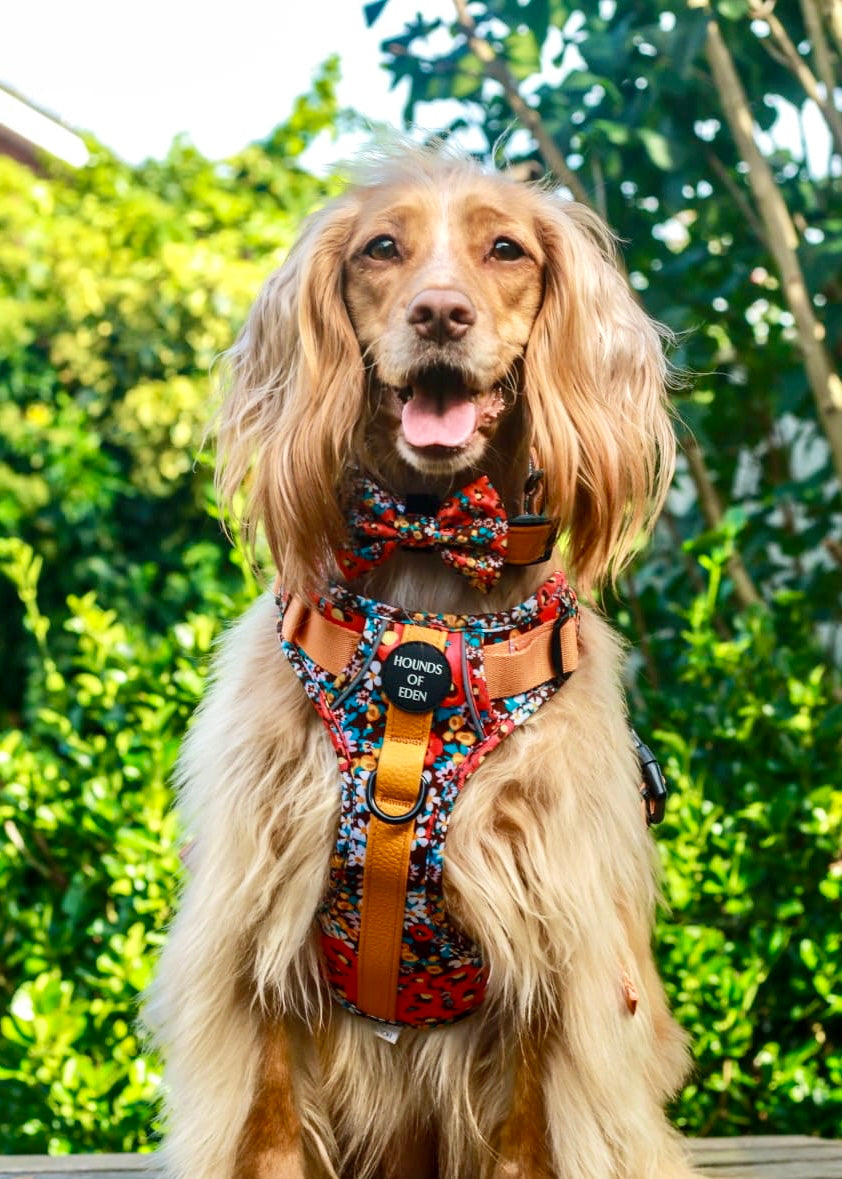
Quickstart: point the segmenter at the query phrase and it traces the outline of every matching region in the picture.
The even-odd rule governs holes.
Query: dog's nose
[[[476,311],[469,298],[458,290],[431,288],[419,293],[409,304],[406,314],[407,320],[422,338],[435,340],[440,343],[461,338],[476,321]]]

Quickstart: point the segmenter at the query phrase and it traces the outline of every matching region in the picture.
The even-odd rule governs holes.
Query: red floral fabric
[[[473,1012],[483,1000],[487,977],[481,949],[447,915],[443,884],[446,833],[452,809],[474,770],[491,751],[562,686],[558,678],[508,698],[490,698],[484,673],[483,648],[487,643],[505,642],[548,621],[577,615],[576,597],[560,571],[543,584],[530,599],[509,611],[477,615],[438,615],[411,613],[359,596],[336,584],[313,604],[326,618],[359,634],[360,640],[351,662],[337,678],[312,661],[301,648],[281,637],[281,647],[328,731],[338,758],[342,801],[335,847],[331,856],[329,886],[318,913],[324,975],[336,1000],[356,1013],[367,1015],[357,1004],[357,960],[367,833],[372,817],[366,801],[366,787],[377,765],[384,734],[387,704],[382,691],[381,669],[409,623],[447,631],[444,653],[453,676],[449,693],[434,711],[422,780],[425,801],[414,821],[398,979],[397,1022],[412,1026],[432,1026],[457,1020]],[[279,600],[282,621],[289,599],[281,593]]]
[[[336,556],[340,571],[346,579],[352,580],[388,559],[398,546],[419,549],[436,548],[444,562],[467,578],[473,586],[486,592],[495,583],[503,567],[507,546],[508,523],[503,503],[487,476],[482,476],[443,501],[435,515],[409,513],[404,500],[392,495],[364,475],[356,481],[349,519],[353,547],[338,549]]]

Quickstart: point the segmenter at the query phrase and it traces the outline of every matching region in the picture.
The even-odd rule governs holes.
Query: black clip
[[[524,514],[531,515],[535,513],[535,500],[544,480],[545,472],[543,468],[533,468],[530,460],[530,469],[524,487],[523,497],[524,509]]]
[[[645,806],[647,826],[656,825],[664,820],[668,792],[666,781],[659,764],[652,751],[639,737],[635,731],[631,730],[641,770],[641,793]]]
[[[565,670],[564,665],[561,635],[564,624],[573,616],[569,612],[565,614],[560,614],[554,622],[550,639],[550,650],[551,662],[557,678],[566,681],[572,674],[572,670]]]
[[[435,516],[441,506],[442,501],[438,496],[424,493],[408,493],[405,498],[405,515]]]

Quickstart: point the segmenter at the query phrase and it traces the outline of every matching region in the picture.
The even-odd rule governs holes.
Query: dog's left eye
[[[386,261],[395,259],[399,257],[398,249],[395,239],[388,235],[380,235],[367,243],[363,250],[363,254],[375,260],[382,261]]]
[[[494,243],[490,255],[494,259],[500,261],[513,261],[525,256],[525,250],[515,241],[506,237],[498,237]]]

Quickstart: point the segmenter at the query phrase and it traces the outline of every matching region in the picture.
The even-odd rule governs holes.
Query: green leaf
[[[376,23],[386,6],[389,0],[374,0],[374,2],[364,4],[363,11],[366,26],[370,28]]]
[[[640,128],[639,137],[645,148],[648,156],[654,165],[662,171],[669,171],[676,165],[671,144],[667,137],[660,133],[648,128]]]

